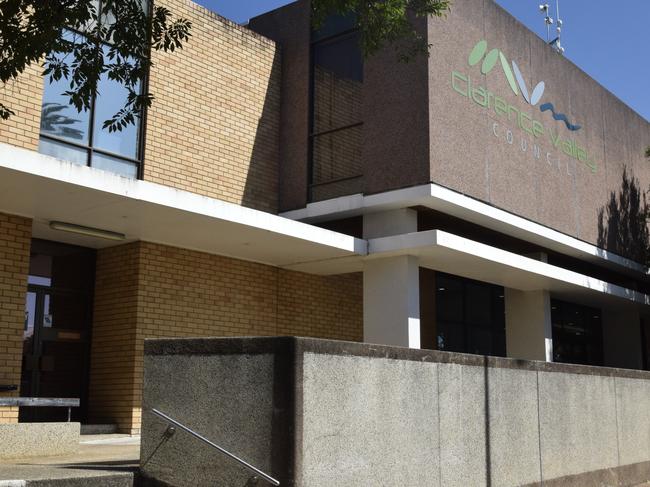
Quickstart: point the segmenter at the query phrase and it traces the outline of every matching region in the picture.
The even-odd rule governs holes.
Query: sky
[[[650,0],[560,0],[560,14],[564,24],[562,38],[566,57],[650,122]],[[196,0],[202,5],[238,23],[246,22],[250,18],[291,2],[286,0]],[[541,37],[546,38],[546,30],[542,15],[538,9],[540,3],[550,3],[552,17],[556,19],[555,0],[494,0]]]

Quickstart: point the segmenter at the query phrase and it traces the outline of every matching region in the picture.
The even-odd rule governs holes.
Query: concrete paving
[[[134,472],[137,470],[139,462],[140,437],[116,434],[108,435],[89,435],[81,436],[79,447],[76,453],[63,456],[20,459],[0,462],[0,487],[20,487],[32,485],[64,485],[129,486],[133,485]]]

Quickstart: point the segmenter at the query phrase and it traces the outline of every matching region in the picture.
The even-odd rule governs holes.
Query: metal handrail
[[[280,485],[279,481],[255,467],[245,461],[204,437],[162,412],[152,407],[151,411],[158,416],[170,423],[180,428],[191,435],[216,449],[230,458],[234,460],[252,472],[258,475],[268,482],[276,486]]]

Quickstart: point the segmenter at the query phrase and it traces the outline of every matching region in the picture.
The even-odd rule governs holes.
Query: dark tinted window
[[[553,361],[558,362],[591,365],[603,365],[603,350],[602,333],[601,310],[558,300],[551,300],[551,314],[553,326]]]
[[[312,45],[312,94],[311,109],[312,113],[311,128],[311,186],[358,177],[362,174],[361,161],[361,150],[362,122],[361,107],[363,76],[363,58],[359,45],[359,33],[349,29],[355,25],[348,19],[331,19],[322,29],[313,35],[315,41]]]
[[[505,356],[505,324],[504,291],[502,287],[441,273],[436,273],[436,324],[438,349],[442,350],[496,356]]]

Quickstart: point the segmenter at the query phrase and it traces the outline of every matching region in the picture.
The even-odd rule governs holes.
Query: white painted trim
[[[11,170],[87,188],[121,197],[158,205],[251,227],[286,236],[362,255],[366,253],[367,244],[364,240],[264,212],[244,207],[231,203],[162,185],[145,181],[132,179],[98,169],[77,165],[35,152],[6,144],[0,142],[0,169]],[[26,214],[21,216],[34,217]]]
[[[621,270],[647,274],[647,269],[640,264],[563,233],[436,184],[427,184],[418,186],[365,196],[361,194],[352,195],[309,204],[306,208],[282,213],[284,217],[307,222],[316,222],[334,218],[339,218],[392,209],[421,205],[443,212],[508,235],[546,247],[564,254],[591,261],[601,265],[617,266]]]
[[[443,231],[437,230],[428,231],[373,239],[369,240],[369,255],[365,258],[374,258],[391,257],[395,255],[416,255],[426,252],[428,248],[441,247],[497,264],[503,267],[503,273],[507,272],[509,268],[543,277],[558,282],[619,298],[639,304],[650,305],[650,297],[637,291],[632,290],[540,261],[516,254]]]

